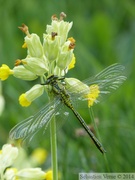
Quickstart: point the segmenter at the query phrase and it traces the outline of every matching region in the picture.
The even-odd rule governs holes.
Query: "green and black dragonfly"
[[[17,139],[21,139],[25,140],[27,139],[31,140],[36,133],[42,128],[44,128],[44,132],[45,131],[53,116],[54,116],[59,113],[60,107],[64,105],[70,109],[79,121],[97,147],[102,153],[106,152],[102,145],[89,128],[84,120],[75,108],[73,104],[74,104],[73,100],[84,101],[89,101],[88,97],[89,98],[93,96],[87,96],[88,92],[83,89],[79,91],[74,90],[78,87],[78,83],[74,84],[73,87],[66,87],[65,78],[66,77],[59,77],[55,75],[51,75],[46,81],[43,85],[47,85],[52,88],[51,89],[51,93],[53,93],[55,100],[51,102],[50,102],[46,105],[38,112],[35,115],[31,116],[18,124],[10,131],[10,137],[15,140]],[[124,76],[124,66],[123,66],[119,64],[113,64],[105,69],[95,76],[84,81],[82,82],[85,84],[90,87],[95,86],[95,85],[99,87],[99,96],[94,101],[94,103],[99,103],[102,98],[105,95],[109,94],[115,90],[126,80],[126,76]],[[90,95],[92,95],[93,91],[93,89],[91,93]]]

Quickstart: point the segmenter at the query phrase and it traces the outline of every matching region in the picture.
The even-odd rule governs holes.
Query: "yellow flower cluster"
[[[75,47],[75,39],[72,37],[68,38],[68,33],[71,28],[73,23],[64,21],[65,14],[61,12],[59,20],[55,15],[52,17],[52,21],[51,25],[47,25],[46,29],[46,33],[43,34],[43,44],[40,40],[39,35],[29,32],[29,29],[24,23],[20,28],[26,35],[24,39],[24,43],[22,47],[27,49],[27,54],[26,58],[16,60],[14,69],[10,69],[7,65],[3,64],[0,68],[0,79],[5,80],[11,75],[17,78],[24,80],[30,81],[34,80],[38,78],[40,79],[40,84],[34,85],[31,89],[26,92],[21,94],[19,98],[19,102],[21,106],[26,107],[30,105],[34,100],[43,94],[45,90],[48,92],[48,86],[42,84],[45,84],[47,77],[53,74],[59,77],[64,76],[70,69],[74,68],[76,61],[73,51]],[[85,84],[77,79],[73,78],[65,78],[66,86],[70,89],[67,89],[79,93],[88,100],[88,107],[91,107],[96,100],[100,92],[98,86],[94,85],[89,87]]]
[[[30,81],[34,80],[38,78],[40,79],[41,83],[34,86],[28,91],[22,94],[19,98],[19,102],[21,105],[26,107],[30,105],[32,101],[33,101],[37,98],[43,94],[44,90],[49,90],[44,86],[39,84],[44,84],[44,83],[49,75],[53,74],[59,76],[65,76],[66,73],[75,66],[75,57],[73,51],[75,46],[75,42],[74,38],[68,38],[68,34],[70,29],[71,29],[73,23],[64,21],[64,19],[66,16],[63,12],[62,14],[61,12],[59,20],[56,16],[52,16],[52,21],[51,25],[47,25],[46,29],[46,33],[43,34],[43,44],[41,41],[38,35],[33,33],[29,33],[29,27],[24,24],[20,27],[19,27],[26,35],[24,39],[24,43],[22,47],[27,49],[27,54],[26,58],[16,60],[14,69],[10,69],[6,64],[3,64],[0,68],[0,78],[1,80],[5,80],[11,75],[12,75],[17,78],[24,80]]]

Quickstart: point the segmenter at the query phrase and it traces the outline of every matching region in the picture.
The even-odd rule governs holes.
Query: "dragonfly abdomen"
[[[72,107],[71,109],[74,114],[77,118],[86,131],[93,141],[94,143],[101,152],[102,153],[104,154],[106,152],[102,145],[92,132],[87,125],[84,120],[78,112]]]

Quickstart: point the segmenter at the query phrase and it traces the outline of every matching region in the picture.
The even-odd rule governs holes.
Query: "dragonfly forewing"
[[[48,126],[49,123],[53,116],[56,112],[57,108],[58,110],[61,103],[60,99],[56,99],[58,100],[49,103],[34,115],[32,116],[31,116],[23,121],[22,121],[16,125],[12,130],[11,128],[10,134],[10,138],[14,140],[21,139],[24,141],[26,141],[30,142],[35,134],[42,128],[44,128],[44,132]]]
[[[104,100],[104,95],[106,96],[114,92],[126,79],[125,73],[124,71],[125,67],[122,65],[118,64],[114,64],[106,68],[95,76],[87,79],[83,81],[83,83],[90,87],[90,91],[88,93],[88,89],[83,89],[79,92],[75,90],[78,88],[78,84],[76,84],[69,88],[67,90],[72,97],[73,97],[74,101],[78,101],[76,99],[83,101],[87,101],[88,99],[86,95],[89,93],[93,93],[94,91],[95,86],[93,85],[97,85],[99,88],[99,95],[95,102],[96,103],[100,102],[103,98]]]

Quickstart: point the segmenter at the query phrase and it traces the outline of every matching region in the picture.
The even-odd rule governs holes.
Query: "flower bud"
[[[37,98],[43,94],[44,90],[44,86],[39,84],[37,84],[33,86],[30,90],[23,94],[19,97],[19,101],[20,105],[25,106],[26,107],[30,105],[32,101],[33,101]]]
[[[27,69],[37,75],[40,76],[44,75],[48,70],[48,67],[46,62],[45,59],[41,58],[43,59],[39,58],[27,57],[27,58],[22,60],[23,65],[27,68],[25,69]]]
[[[28,80],[29,81],[37,79],[38,76],[24,67],[23,65],[18,65],[20,66],[15,66],[13,69],[13,75],[17,78],[19,78],[23,80]]]
[[[55,36],[54,40],[53,38],[52,40],[52,35],[44,34],[44,40],[43,45],[44,53],[46,57],[48,60],[48,61],[52,61],[56,59],[58,55],[59,51],[60,37],[61,36]]]
[[[5,144],[2,148],[2,153],[0,155],[0,172],[3,172],[5,169],[6,168],[12,165],[15,159],[17,158],[18,154],[18,150],[15,146],[14,148],[11,144]]]
[[[39,58],[43,56],[43,49],[39,36],[38,36],[35,34],[30,34],[30,35],[25,37],[25,41],[27,45],[28,50],[28,54],[32,57],[38,57]]]
[[[66,86],[67,89],[68,87],[68,91],[72,93],[77,93],[78,95],[78,93],[82,95],[89,93],[89,86],[88,86],[79,80],[75,78],[65,78]]]
[[[45,178],[45,172],[40,169],[42,168],[27,168],[23,169],[19,171],[18,172],[16,175],[19,180],[24,180],[25,179],[30,180],[28,179],[33,180],[44,180]]]
[[[69,22],[71,23],[67,22],[66,22],[62,20],[60,21],[54,20],[53,19],[51,25],[47,25],[47,29],[46,32],[51,35],[52,32],[55,32],[59,35],[57,36],[61,36],[60,43],[60,45],[63,45],[65,42],[67,38],[68,33],[72,26],[73,22]]]
[[[66,69],[66,67],[67,69],[72,60],[73,54],[73,49],[69,50],[69,46],[70,42],[68,40],[62,47],[60,51],[59,55],[56,61],[57,66],[62,70]]]
[[[4,174],[5,179],[8,180],[18,180],[16,178],[16,174],[18,170],[15,168],[7,168],[5,173]]]

